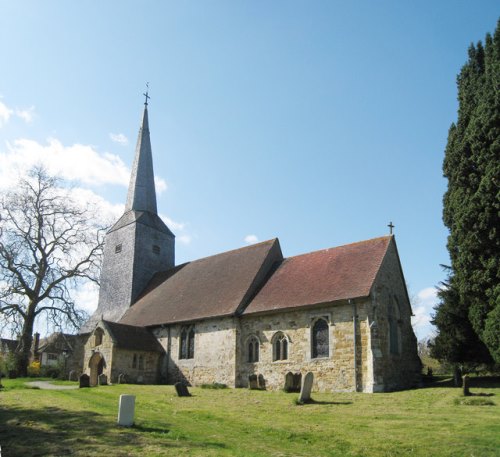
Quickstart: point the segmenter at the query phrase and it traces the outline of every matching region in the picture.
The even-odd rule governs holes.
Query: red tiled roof
[[[374,239],[288,258],[284,260],[267,282],[256,295],[242,314],[247,314],[278,310],[330,302],[345,299],[363,297],[368,296],[375,278],[392,238],[391,236]]]
[[[194,261],[155,275],[143,294],[121,319],[119,323],[140,326],[151,326],[169,323],[191,321],[212,317],[233,315],[247,303],[249,298],[258,288],[273,265],[283,259],[278,239],[268,241]]]

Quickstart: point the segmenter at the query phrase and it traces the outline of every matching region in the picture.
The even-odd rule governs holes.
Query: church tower
[[[146,97],[141,126],[139,131],[124,214],[107,233],[105,240],[103,264],[101,274],[98,306],[92,317],[81,330],[82,333],[90,331],[101,318],[111,321],[118,321],[129,307],[134,303],[149,281],[156,272],[166,270],[175,266],[175,237],[157,214],[157,208],[152,156],[148,118],[148,93]]]

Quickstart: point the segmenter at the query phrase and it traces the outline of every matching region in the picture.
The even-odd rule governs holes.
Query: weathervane
[[[395,226],[393,225],[392,220],[388,225],[388,227],[390,228],[390,232],[391,236],[393,234],[393,230]]]
[[[149,87],[149,82],[147,82],[146,85],[147,90],[146,91],[143,95],[145,96],[145,103],[144,103],[147,107],[148,103],[148,99],[150,99],[150,96],[148,95]]]

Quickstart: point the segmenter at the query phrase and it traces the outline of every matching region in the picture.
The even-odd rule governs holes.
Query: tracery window
[[[275,336],[273,342],[273,361],[284,360],[288,360],[288,338],[282,332],[278,332]]]
[[[180,348],[179,359],[190,359],[194,358],[194,347],[195,333],[193,327],[182,327],[180,335]]]
[[[250,363],[259,361],[259,349],[260,343],[257,337],[253,336],[248,340],[247,345],[247,362],[251,362]]]
[[[329,327],[328,322],[324,319],[317,319],[312,328],[312,358],[329,357]]]

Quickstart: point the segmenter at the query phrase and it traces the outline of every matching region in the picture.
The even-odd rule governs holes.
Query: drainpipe
[[[357,330],[356,332],[357,324],[357,310],[355,302],[353,302],[350,298],[348,301],[353,307],[353,344],[354,372],[354,391],[357,392],[358,390],[357,380],[358,376],[357,369]]]

